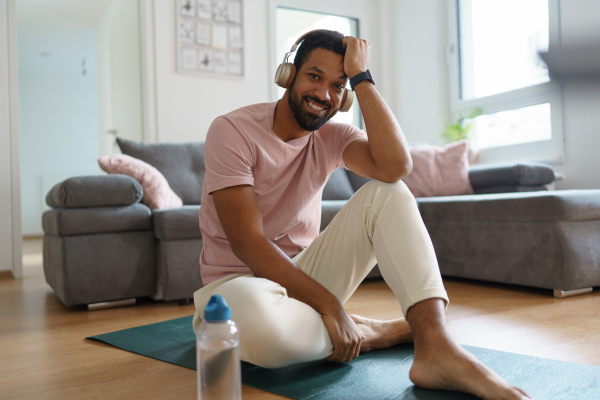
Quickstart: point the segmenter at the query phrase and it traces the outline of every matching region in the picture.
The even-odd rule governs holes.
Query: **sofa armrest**
[[[480,188],[503,187],[518,187],[520,186],[533,187],[546,185],[552,183],[555,179],[555,175],[553,169],[548,165],[540,163],[526,162],[528,163],[519,163],[506,165],[490,166],[474,166],[470,168],[469,175],[470,182],[475,191]]]
[[[44,234],[48,234],[61,237],[66,236],[83,235],[137,231],[146,231],[153,230],[152,219],[152,214],[151,209],[140,203],[123,206],[95,207],[77,208],[56,208],[45,212],[42,216],[42,225]]]
[[[143,190],[141,184],[131,176],[116,174],[105,175],[83,176],[70,178],[55,185],[48,193],[46,197],[46,202],[50,207],[57,208],[103,207],[108,206],[123,206],[138,203],[141,199],[143,195]]]

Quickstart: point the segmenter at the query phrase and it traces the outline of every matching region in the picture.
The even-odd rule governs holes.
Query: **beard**
[[[333,113],[330,112],[323,116],[318,116],[303,109],[302,104],[305,99],[309,99],[329,109],[332,109],[332,104],[318,99],[314,96],[306,95],[301,97],[297,94],[292,85],[289,90],[288,97],[288,104],[297,122],[301,128],[306,131],[313,131],[317,130],[327,122],[332,117]]]

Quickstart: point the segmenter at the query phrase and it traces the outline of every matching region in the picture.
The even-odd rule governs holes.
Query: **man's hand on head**
[[[366,40],[357,38],[350,36],[343,37],[342,43],[346,48],[346,52],[344,58],[344,71],[348,78],[351,78],[358,74],[367,70],[370,56],[370,45]]]

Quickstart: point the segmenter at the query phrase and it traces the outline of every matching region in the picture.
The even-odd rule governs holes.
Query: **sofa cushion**
[[[432,198],[418,199],[422,216],[434,246],[442,275],[551,289],[569,290],[600,285],[600,253],[597,248],[600,241],[600,190],[570,190]]]
[[[354,194],[354,190],[351,184],[344,168],[340,167],[333,171],[328,180],[323,190],[322,199],[325,200],[348,200]]]
[[[184,239],[201,238],[201,234],[199,226],[199,214],[200,206],[190,205],[171,209],[153,210],[153,224],[156,238],[160,240],[175,240]]]
[[[42,225],[45,233],[60,236],[64,236],[133,231],[152,230],[152,224],[151,211],[144,205],[138,203],[132,205],[117,207],[70,208],[58,208],[45,212],[42,217]]]
[[[508,185],[504,186],[500,186],[480,187],[474,187],[474,194],[483,194],[504,193],[523,192],[544,191],[548,190],[548,187],[544,185],[529,185],[525,186],[517,185]]]
[[[143,188],[143,195],[141,202],[146,205],[151,209],[164,208],[179,207],[183,205],[181,198],[174,193],[164,176],[155,168],[149,164],[143,161],[124,154],[112,154],[103,156],[98,159],[98,163],[104,171],[113,174],[123,174],[131,176],[139,182]]]
[[[413,162],[412,172],[403,180],[415,197],[446,196],[453,195],[472,194],[473,190],[469,181],[468,143],[464,141],[459,141],[447,145],[443,147],[426,145],[410,147],[410,152]]]
[[[44,235],[43,256],[44,273],[47,281],[61,301],[67,306],[93,303],[137,297],[151,296],[155,293],[157,282],[155,241],[151,231],[134,231],[106,234],[79,235],[63,237]]]
[[[55,185],[48,193],[46,197],[46,203],[51,207],[61,207],[65,208],[88,207],[117,206],[133,204],[139,202],[143,195],[143,189],[139,182],[127,175],[95,175],[93,176],[84,176],[69,178],[62,182]]]
[[[329,224],[335,216],[347,202],[344,200],[323,200],[322,203],[321,222],[320,227],[320,231],[323,231]]]
[[[355,192],[359,190],[362,186],[370,180],[369,178],[366,178],[359,175],[349,170],[346,171],[346,172],[353,189]]]
[[[200,274],[200,269],[199,260],[203,245],[202,239],[197,238],[193,239],[171,240],[157,241],[157,281],[156,294],[152,297],[156,300],[162,300],[167,301],[193,298],[194,292],[204,286]]]
[[[426,224],[430,222],[440,223],[447,222],[466,222],[475,224],[485,222],[515,222],[519,223],[536,222],[583,221],[600,220],[600,190],[565,190],[561,191],[553,191],[468,195],[456,197],[419,198],[418,202],[421,215]]]
[[[526,186],[545,185],[555,181],[555,175],[553,170],[549,165],[538,163],[529,162],[527,163],[521,163],[505,165],[491,166],[472,166],[469,172],[469,178],[473,187],[512,186]]]
[[[151,165],[163,174],[172,189],[182,200],[184,204],[200,204],[203,181],[205,176],[204,157],[204,142],[170,143],[160,143],[146,144],[120,138],[117,138],[117,142],[123,154],[139,159]]]

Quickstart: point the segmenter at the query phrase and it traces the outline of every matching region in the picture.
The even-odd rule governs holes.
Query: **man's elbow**
[[[403,162],[396,163],[393,167],[387,168],[379,180],[389,183],[394,183],[405,178],[412,171],[413,165],[412,160],[410,159]]]

